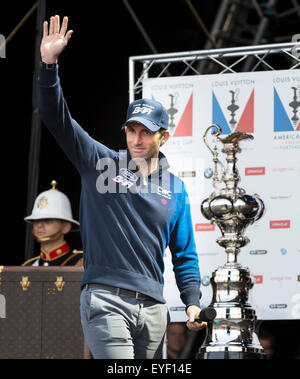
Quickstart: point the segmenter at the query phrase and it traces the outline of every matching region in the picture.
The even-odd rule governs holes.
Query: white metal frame
[[[155,65],[162,65],[162,71],[154,77],[160,77],[164,75],[172,63],[181,62],[186,65],[180,76],[184,76],[190,71],[194,74],[201,75],[194,63],[203,60],[207,60],[215,63],[220,66],[220,72],[217,74],[223,74],[228,72],[235,73],[241,71],[235,71],[234,67],[249,57],[257,60],[249,72],[256,71],[261,64],[264,64],[264,69],[269,70],[277,70],[270,65],[266,60],[269,55],[278,54],[284,54],[289,57],[292,65],[282,69],[296,69],[300,64],[300,43],[296,42],[292,42],[277,44],[269,44],[248,46],[206,50],[190,51],[149,55],[135,56],[129,57],[129,102],[135,101],[137,94],[141,92],[144,79],[149,78],[150,69]],[[138,74],[137,70],[137,63],[142,64],[142,68]],[[226,62],[222,62],[222,58],[226,58]]]

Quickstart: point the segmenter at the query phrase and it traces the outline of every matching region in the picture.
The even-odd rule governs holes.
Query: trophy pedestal
[[[266,359],[266,355],[264,354],[252,352],[235,352],[225,351],[222,351],[218,352],[199,352],[196,357],[196,359]]]
[[[208,323],[206,339],[203,345],[199,350],[196,359],[265,359],[266,357],[255,332],[255,326],[257,319],[255,311],[248,302],[248,293],[253,285],[249,272],[246,268],[242,268],[237,262],[226,264],[217,269],[212,275],[211,282],[213,289],[213,296],[211,305],[216,311],[216,317],[213,321]]]

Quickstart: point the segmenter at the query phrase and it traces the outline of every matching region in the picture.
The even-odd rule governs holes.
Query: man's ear
[[[170,136],[170,131],[168,130],[166,130],[162,137],[160,144],[160,146],[164,145],[166,143]]]
[[[62,233],[64,234],[68,234],[70,231],[72,227],[72,226],[71,222],[65,221],[64,222]]]

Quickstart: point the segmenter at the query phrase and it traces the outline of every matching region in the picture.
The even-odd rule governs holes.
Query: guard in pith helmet
[[[51,183],[52,188],[39,194],[35,200],[31,215],[24,218],[24,220],[33,224],[32,232],[37,241],[40,243],[40,255],[32,258],[23,263],[23,266],[80,266],[83,264],[82,251],[75,250],[71,250],[65,239],[65,235],[69,233],[72,228],[79,230],[79,222],[73,219],[71,204],[67,196],[56,188],[58,183],[54,180]]]

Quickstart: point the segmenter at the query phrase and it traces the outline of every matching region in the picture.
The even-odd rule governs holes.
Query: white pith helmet
[[[52,188],[39,194],[35,200],[31,215],[24,218],[24,220],[30,222],[35,220],[46,219],[59,219],[70,222],[74,224],[80,226],[79,222],[73,219],[72,213],[71,204],[68,198],[65,194],[60,191],[56,190],[57,183],[54,179],[51,183]]]

